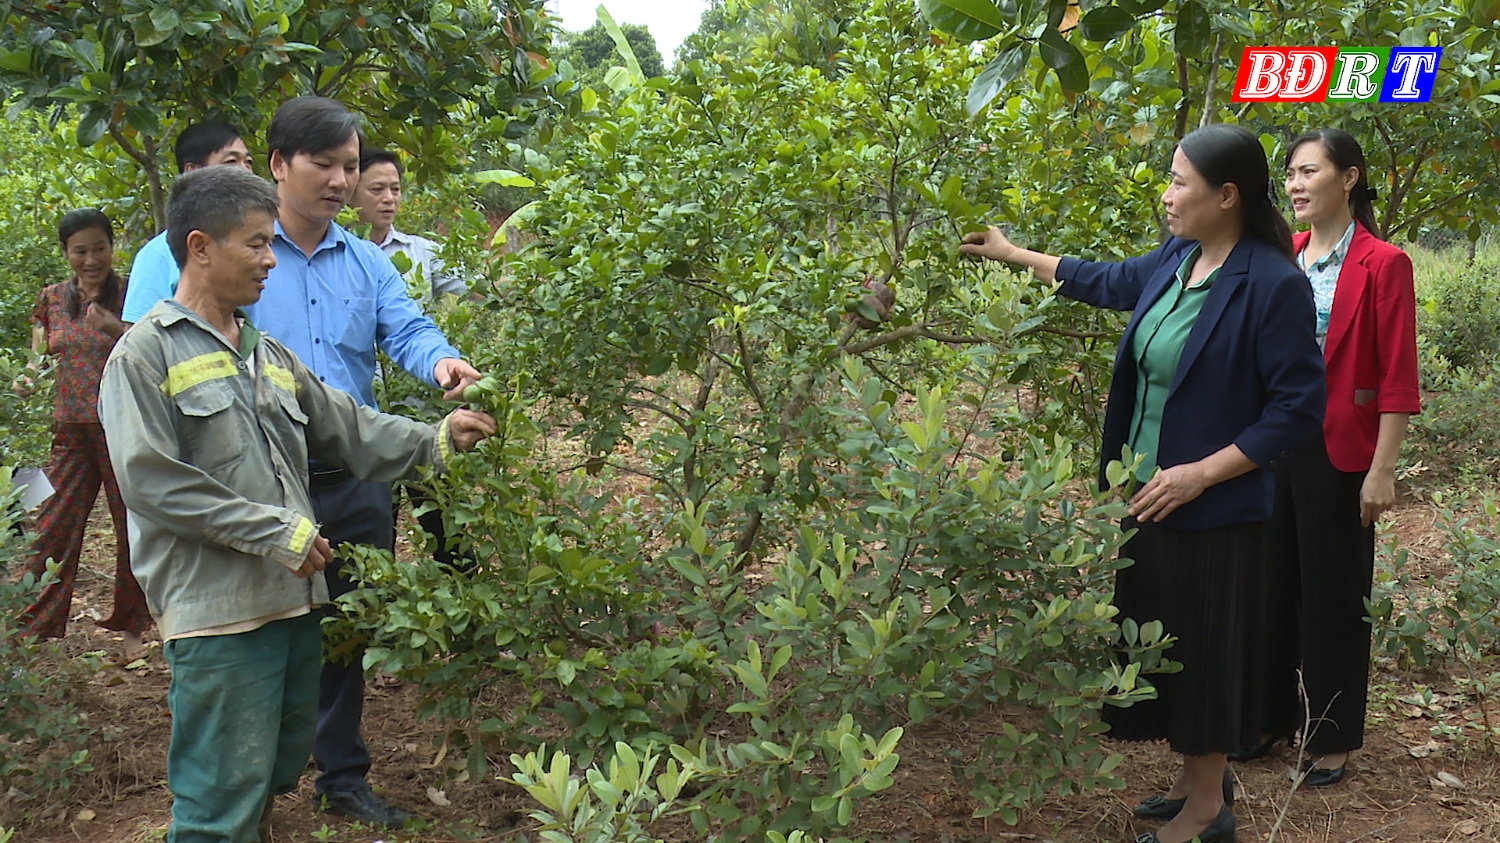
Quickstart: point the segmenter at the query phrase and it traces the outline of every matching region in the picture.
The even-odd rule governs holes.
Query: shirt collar
[[[377,245],[384,249],[388,245],[407,246],[411,245],[415,240],[411,236],[396,229],[392,226],[388,231],[387,235],[384,240],[380,241]]]
[[[1201,246],[1195,243],[1191,248],[1178,268],[1176,274],[1176,279],[1180,289],[1195,290],[1210,287],[1220,268],[1216,267],[1196,283],[1188,285],[1188,279],[1201,251]]]
[[[1356,224],[1352,221],[1343,235],[1328,254],[1310,264],[1306,269],[1313,270],[1322,270],[1335,265],[1342,265],[1354,235]]]
[[[166,307],[166,311],[155,317],[156,323],[162,327],[167,327],[180,321],[187,320],[217,336],[221,335],[198,313],[175,299],[166,299],[162,302]],[[241,324],[241,342],[238,351],[242,357],[248,358],[249,354],[259,345],[262,334],[255,326],[242,308],[236,308],[234,314]]]
[[[323,238],[314,250],[313,255],[325,249],[330,249],[338,247],[346,242],[350,235],[336,222],[330,222]],[[296,244],[287,237],[278,218],[273,223],[274,237],[279,239],[296,248]]]

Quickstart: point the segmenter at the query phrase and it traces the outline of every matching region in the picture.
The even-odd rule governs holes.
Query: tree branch
[[[158,230],[166,229],[166,200],[157,163],[158,158],[154,139],[148,135],[142,134],[142,146],[138,148],[132,144],[122,131],[119,125],[111,121],[108,130],[111,137],[126,153],[140,165],[147,182],[150,210],[155,224]]]
[[[1191,103],[1191,95],[1189,77],[1189,67],[1187,57],[1179,53],[1176,57],[1176,67],[1181,98],[1178,107],[1174,127],[1174,139],[1180,141],[1186,133]]]
[[[1215,33],[1215,38],[1211,53],[1203,100],[1203,109],[1200,119],[1199,127],[1208,125],[1212,122],[1216,106],[1216,89],[1220,58],[1223,44],[1223,32]]]
[[[1015,334],[1017,338],[1043,333],[1051,334],[1078,339],[1094,339],[1107,338],[1113,336],[1113,332],[1099,331],[1083,331],[1046,325],[1038,325]]]

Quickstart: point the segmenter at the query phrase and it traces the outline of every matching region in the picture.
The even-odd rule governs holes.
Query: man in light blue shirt
[[[373,381],[377,346],[403,368],[430,385],[444,387],[450,401],[480,377],[407,294],[405,282],[377,245],[352,235],[333,221],[351,195],[359,175],[360,141],[357,116],[335,100],[303,96],[284,103],[275,113],[266,136],[270,168],[278,187],[279,216],[271,246],[276,259],[259,302],[247,310],[252,322],[298,356],[324,383],[350,393],[362,405],[374,408]],[[361,650],[322,665],[315,757],[319,771],[313,800],[321,809],[378,825],[398,826],[411,816],[375,795],[366,781],[372,758],[360,734],[364,687]],[[313,509],[332,546],[349,542],[394,548],[390,485],[363,482],[340,468],[318,463],[315,455],[309,467]],[[324,570],[332,598],[353,589],[337,558]]]
[[[131,267],[121,321],[131,324],[138,322],[157,302],[174,296],[180,271],[167,244],[166,231],[162,231],[150,240],[137,252]],[[173,149],[181,174],[203,167],[219,165],[238,166],[253,172],[249,152],[237,128],[221,121],[206,121],[191,125],[179,135]]]

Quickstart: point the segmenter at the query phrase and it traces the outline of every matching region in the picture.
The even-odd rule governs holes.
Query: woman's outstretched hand
[[[1055,281],[1060,258],[1053,256],[1017,247],[996,227],[992,226],[982,232],[971,232],[965,235],[959,249],[962,254],[975,258],[985,258],[1030,269],[1035,277],[1044,282],[1051,283]]]
[[[965,235],[959,249],[962,254],[1009,263],[1015,262],[1014,255],[1018,250],[997,227],[992,226],[982,232],[971,232]]]

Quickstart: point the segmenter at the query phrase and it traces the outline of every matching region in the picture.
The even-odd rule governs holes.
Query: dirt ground
[[[1366,747],[1352,758],[1349,778],[1336,787],[1292,793],[1287,773],[1296,751],[1281,745],[1271,758],[1234,765],[1239,841],[1266,841],[1282,816],[1276,839],[1293,843],[1500,841],[1500,772],[1476,730],[1463,725],[1480,714],[1450,678],[1384,671],[1375,677]],[[109,612],[112,539],[102,507],[91,524],[65,651],[72,656],[102,652],[105,660],[77,701],[100,731],[91,748],[94,773],[81,777],[67,804],[26,807],[46,815],[17,831],[16,843],[141,843],[163,839],[171,800],[164,781],[169,722],[165,698],[170,676],[156,645],[144,665],[130,669],[119,662],[119,637],[91,623]],[[975,803],[949,770],[948,753],[974,746],[1003,726],[1003,712],[907,730],[893,788],[859,805],[852,834],[879,841],[1088,843],[1127,840],[1156,826],[1132,819],[1130,806],[1170,785],[1175,763],[1165,746],[1117,743],[1110,747],[1126,756],[1117,773],[1129,784],[1126,790],[1047,798],[1014,827],[972,818]],[[400,833],[373,831],[312,810],[310,775],[299,792],[278,799],[273,830],[274,841],[332,840],[347,843],[521,840],[527,801],[519,790],[493,779],[437,787],[436,746],[441,743],[441,728],[412,717],[416,693],[410,685],[369,690],[364,729],[375,759],[370,782],[387,798],[428,821]],[[1408,501],[1393,514],[1394,528],[1418,566],[1434,571],[1445,564],[1429,507]],[[0,818],[17,810],[0,796]],[[1416,694],[1429,689],[1431,702]]]

